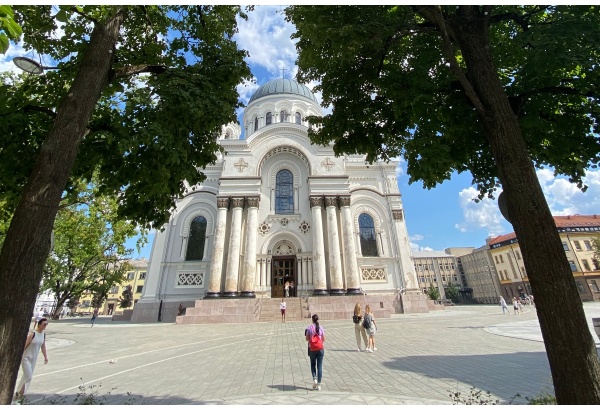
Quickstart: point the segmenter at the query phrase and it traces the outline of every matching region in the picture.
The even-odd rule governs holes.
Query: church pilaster
[[[326,197],[325,199],[327,219],[329,254],[330,284],[330,295],[342,295],[345,293],[342,276],[342,265],[340,255],[339,237],[337,215],[337,197],[334,196],[330,197]]]
[[[326,284],[325,257],[322,223],[321,211],[322,212],[323,197],[310,197],[310,203],[314,228],[313,231],[313,256],[312,260],[313,264],[314,286],[313,295],[317,296],[328,295]]]
[[[225,284],[225,289],[221,297],[230,298],[234,298],[238,296],[238,284],[240,257],[241,234],[242,216],[244,201],[243,197],[232,198],[232,208],[233,206],[231,225],[229,250],[226,273]]]
[[[351,199],[350,196],[343,196],[339,198],[341,210],[343,243],[344,251],[344,266],[346,274],[346,280],[347,294],[361,294],[360,287],[358,264],[357,263],[352,218],[350,210]]]
[[[220,297],[224,250],[227,213],[229,202],[229,198],[218,198],[217,201],[218,211],[216,228],[214,238],[213,252],[211,261],[209,286],[205,296],[207,298],[216,298]]]
[[[259,197],[250,197],[246,199],[248,210],[246,236],[246,246],[244,262],[244,276],[241,297],[250,298],[255,298],[255,284],[257,259],[256,258],[256,248],[258,224],[258,211]]]
[[[419,292],[419,288],[418,281],[414,266],[411,262],[410,247],[403,210],[392,210],[394,226],[398,240],[398,249],[397,251],[400,258],[400,262],[401,274],[403,278],[403,285],[406,291],[411,292]]]

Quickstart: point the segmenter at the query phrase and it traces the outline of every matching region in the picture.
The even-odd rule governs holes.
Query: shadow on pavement
[[[305,387],[304,387],[293,385],[268,385],[267,387],[276,389],[281,391],[285,391],[302,390],[312,391],[313,390]]]

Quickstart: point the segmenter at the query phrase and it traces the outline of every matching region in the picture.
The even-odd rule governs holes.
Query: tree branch
[[[71,5],[70,10],[73,12],[81,16],[85,19],[94,23],[96,24],[100,23],[96,19],[77,9],[77,7]]]
[[[127,77],[143,73],[148,73],[161,74],[168,68],[164,65],[158,65],[140,64],[138,65],[133,65],[119,68],[113,70],[110,76],[110,80]]]
[[[29,104],[23,107],[23,112],[27,113],[31,111],[35,111],[47,114],[48,115],[54,119],[55,117],[56,119],[56,113],[50,109],[46,107],[42,107]]]

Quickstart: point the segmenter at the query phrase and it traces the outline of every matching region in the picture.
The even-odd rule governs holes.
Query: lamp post
[[[41,75],[45,70],[50,69],[56,69],[59,67],[54,67],[44,66],[32,59],[25,57],[13,57],[13,62],[17,67],[26,72],[32,74],[37,75]]]

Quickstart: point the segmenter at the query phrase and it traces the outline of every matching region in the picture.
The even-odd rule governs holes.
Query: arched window
[[[187,261],[198,260],[202,260],[205,244],[207,221],[203,216],[198,216],[192,220],[191,224],[187,247],[186,258]]]
[[[266,115],[266,125],[270,125],[272,122],[272,113],[270,112],[269,111]]]
[[[298,112],[296,112],[295,117],[295,123],[300,125],[301,123],[301,114]]]
[[[230,139],[231,137],[231,132],[228,130],[225,135],[224,139]]]
[[[258,129],[258,117],[255,117],[254,124],[254,131],[257,131]]]
[[[376,239],[375,232],[375,227],[373,219],[369,214],[364,213],[359,216],[359,221],[360,243],[363,256],[378,256]]]
[[[294,210],[293,185],[293,174],[288,170],[282,170],[277,173],[276,179],[275,200],[275,214],[293,214]]]
[[[287,122],[288,120],[288,113],[284,110],[283,109],[280,113],[280,122]]]

